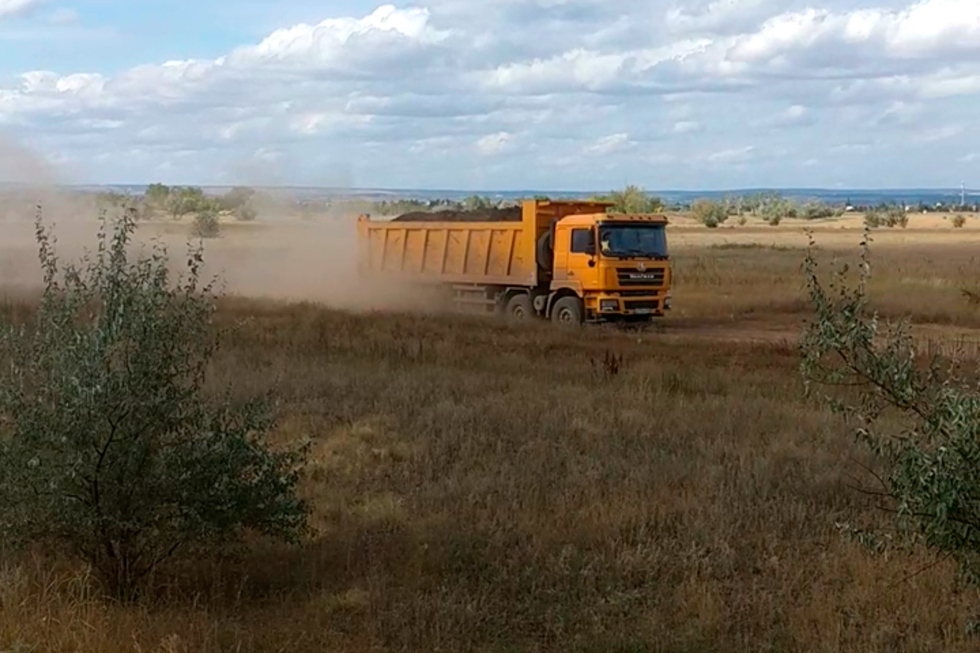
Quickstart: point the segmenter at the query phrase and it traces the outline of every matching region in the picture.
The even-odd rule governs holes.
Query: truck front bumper
[[[671,307],[671,297],[669,293],[652,293],[648,295],[634,295],[624,296],[609,294],[599,294],[589,298],[591,301],[587,302],[587,307],[592,309],[597,317],[603,318],[628,317],[661,316]]]

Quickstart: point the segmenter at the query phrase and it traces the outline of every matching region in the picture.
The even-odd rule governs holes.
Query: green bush
[[[800,217],[806,220],[811,220],[824,219],[832,217],[839,217],[843,212],[840,210],[819,202],[810,202],[803,205],[800,211]]]
[[[880,507],[894,515],[901,544],[922,544],[958,562],[966,577],[975,583],[980,581],[980,442],[980,393],[974,381],[957,375],[955,361],[922,360],[905,321],[886,326],[868,307],[867,290],[871,267],[867,236],[862,251],[859,282],[850,289],[842,272],[825,287],[818,278],[812,248],[805,258],[806,279],[814,314],[801,339],[802,367],[808,394],[819,386],[834,390],[825,400],[854,424],[857,437],[875,461],[868,471],[869,495],[874,495]],[[890,539],[857,526],[845,525],[844,530],[880,551]]]
[[[167,186],[159,183],[155,183],[148,186],[144,196],[148,205],[155,207],[165,207],[170,197],[171,189]]]
[[[629,185],[621,191],[614,191],[598,199],[611,202],[615,205],[609,209],[609,213],[630,214],[641,214],[657,212],[663,210],[664,205],[661,199],[650,195],[641,187],[634,185]]]
[[[777,195],[766,195],[761,198],[757,211],[761,218],[767,223],[774,226],[778,226],[784,217],[796,218],[798,214],[796,207],[791,201]]]
[[[223,196],[216,201],[221,210],[230,211],[234,211],[250,203],[256,194],[253,188],[246,187],[234,187]]]
[[[697,221],[709,228],[716,228],[727,220],[728,216],[728,212],[725,206],[721,203],[706,199],[699,199],[694,202],[691,209],[693,215]]]
[[[908,214],[902,206],[891,206],[889,207],[881,207],[869,210],[865,215],[865,223],[866,227],[873,228],[886,227],[890,228],[899,227],[903,228],[907,227],[909,219]]]
[[[173,187],[166,193],[165,208],[175,220],[179,219],[188,214],[212,211],[216,212],[221,210],[221,200],[209,197],[204,194],[203,190],[197,187]],[[163,191],[158,191],[161,195]]]
[[[4,546],[42,545],[88,562],[111,596],[133,599],[155,568],[173,556],[204,551],[249,531],[294,540],[305,528],[308,507],[295,494],[303,450],[273,452],[262,440],[273,424],[268,401],[219,402],[203,393],[217,340],[211,326],[215,306],[211,288],[198,279],[203,259],[201,249],[188,253],[188,274],[171,285],[166,252],[161,249],[132,263],[126,255],[136,223],[125,214],[115,225],[110,236],[104,216],[96,256],[61,268],[39,213],[36,230],[46,290],[31,321],[0,323],[0,542]]]
[[[220,223],[217,214],[209,209],[195,216],[194,230],[194,234],[201,238],[217,238],[220,234]]]
[[[247,222],[255,221],[258,216],[257,210],[250,204],[245,204],[236,208],[234,212],[236,219],[240,221]]]

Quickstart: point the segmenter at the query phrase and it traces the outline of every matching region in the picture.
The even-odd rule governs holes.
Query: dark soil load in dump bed
[[[446,210],[434,212],[414,212],[404,214],[394,219],[394,222],[520,222],[522,218],[522,207],[511,207],[509,208],[495,208],[471,210]]]

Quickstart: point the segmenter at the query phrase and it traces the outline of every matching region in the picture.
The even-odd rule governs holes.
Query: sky
[[[980,2],[976,0],[424,0],[389,4],[360,0],[270,2],[258,0],[0,0],[0,159],[0,181],[19,181],[42,164],[63,183],[280,184],[387,188],[597,190],[636,184],[652,189],[705,190],[760,187],[897,188],[980,186]]]

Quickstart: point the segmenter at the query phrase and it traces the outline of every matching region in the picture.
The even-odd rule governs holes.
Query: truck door
[[[578,285],[583,290],[593,290],[598,288],[598,278],[599,272],[596,256],[596,240],[594,227],[566,227],[560,226],[556,229],[555,240],[555,281],[564,281],[572,285]]]

